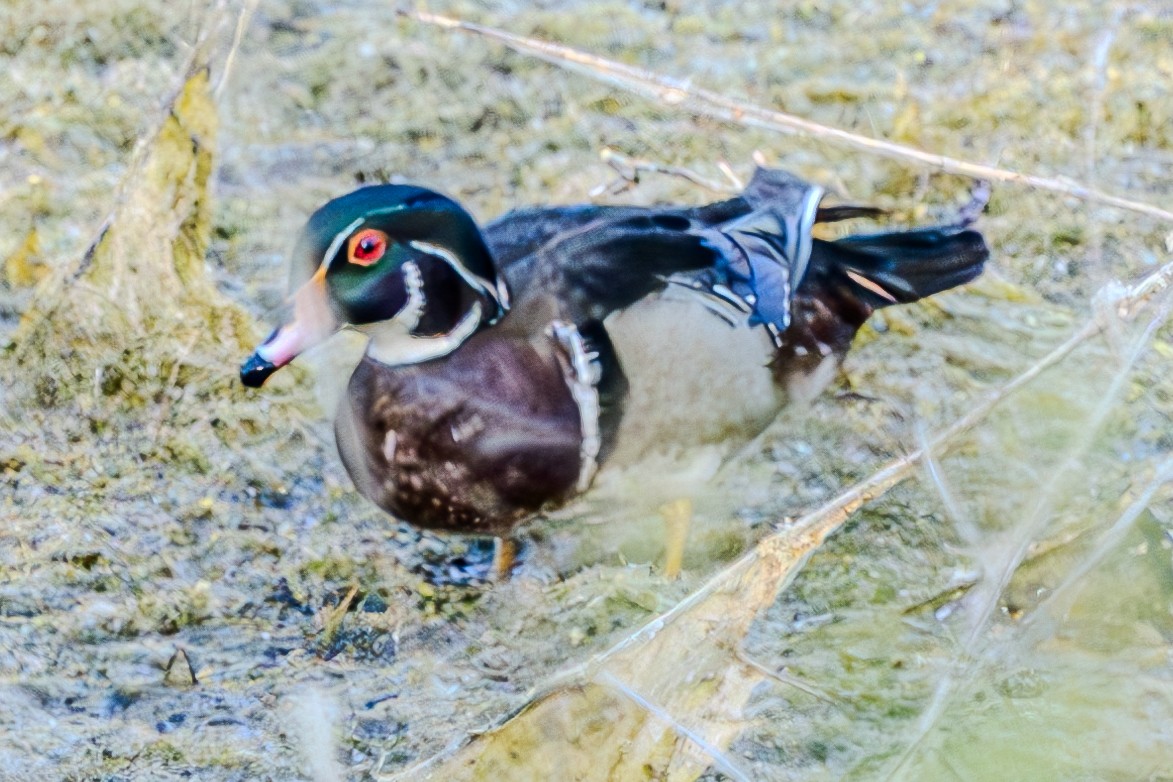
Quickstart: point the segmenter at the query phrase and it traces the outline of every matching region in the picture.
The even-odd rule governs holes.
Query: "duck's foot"
[[[497,537],[494,541],[494,551],[491,574],[494,581],[501,582],[508,581],[510,577],[512,568],[515,562],[518,550],[518,545],[516,539]]]
[[[666,531],[666,552],[663,574],[670,579],[676,579],[681,575],[685,546],[692,517],[693,507],[691,499],[683,498],[665,504],[659,508],[659,512],[665,523]]]

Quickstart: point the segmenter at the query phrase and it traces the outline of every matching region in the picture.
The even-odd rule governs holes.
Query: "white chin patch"
[[[403,311],[391,320],[359,327],[360,331],[371,337],[366,354],[384,365],[397,366],[420,363],[449,354],[475,333],[482,320],[482,308],[479,302],[475,303],[450,332],[435,336],[419,336],[411,333],[411,329],[418,323],[419,313],[412,315],[408,312],[412,306],[410,302]]]

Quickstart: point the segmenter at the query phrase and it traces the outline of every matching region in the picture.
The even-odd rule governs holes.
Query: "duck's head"
[[[453,200],[423,188],[404,185],[378,185],[363,188],[326,203],[310,217],[297,242],[292,259],[294,278],[307,279],[292,295],[293,316],[271,334],[241,366],[242,383],[258,388],[272,373],[343,327],[351,326],[370,334],[369,356],[389,364],[415,363],[450,353],[477,330],[501,317],[508,307],[507,292],[481,234],[472,217]]]

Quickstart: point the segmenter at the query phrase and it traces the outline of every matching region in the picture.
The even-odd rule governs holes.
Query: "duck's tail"
[[[845,237],[834,241],[814,240],[810,269],[846,284],[856,298],[873,309],[900,303],[910,303],[968,282],[979,276],[989,256],[989,251],[981,234],[976,231],[952,227]]]

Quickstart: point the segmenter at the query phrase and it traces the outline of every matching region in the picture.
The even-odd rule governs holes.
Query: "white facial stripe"
[[[400,321],[408,331],[415,327],[423,313],[425,302],[422,275],[417,264],[410,261],[403,264],[403,273],[408,296],[408,302],[394,320]]]
[[[414,240],[409,243],[413,248],[425,253],[439,258],[449,265],[461,278],[475,290],[488,296],[503,306],[507,306],[502,300],[496,285],[473,273],[464,266],[456,256],[445,248],[430,243]]]
[[[320,266],[328,267],[331,261],[336,255],[343,243],[347,241],[352,233],[365,221],[365,217],[359,218],[335,236],[328,248],[321,262]]]

